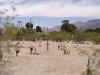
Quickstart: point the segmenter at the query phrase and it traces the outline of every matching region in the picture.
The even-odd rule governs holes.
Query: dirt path
[[[10,68],[14,71],[14,75],[79,75],[86,70],[87,58],[88,57],[73,56],[21,56],[17,57],[14,57],[10,60],[13,60],[12,63],[13,64],[15,65]]]
[[[10,69],[9,71],[9,69],[6,65],[1,62],[0,63],[0,75],[13,75],[11,71]]]
[[[79,46],[75,45],[67,44],[67,48],[66,50],[70,51],[70,55],[68,55],[64,56],[62,51],[59,51],[57,47],[58,42],[50,42],[49,40],[49,51],[46,50],[46,41],[42,42],[42,47],[39,46],[39,42],[35,43],[36,42],[28,42],[27,41],[22,43],[22,49],[21,47],[20,52],[18,56],[19,57],[15,57],[15,53],[14,56],[9,60],[11,60],[11,64],[10,69],[15,73],[12,75],[82,75],[82,72],[85,72],[87,68],[88,58],[85,56],[79,56],[79,51],[80,49],[75,48]],[[36,49],[36,51],[41,55],[30,55],[30,51],[29,49],[31,45],[37,48]],[[82,46],[84,46],[83,44]]]

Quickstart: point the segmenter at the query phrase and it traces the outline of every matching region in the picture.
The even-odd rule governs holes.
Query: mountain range
[[[74,24],[77,28],[77,29],[81,30],[92,29],[100,28],[100,19],[95,19],[93,20],[89,20],[84,22],[80,21],[71,23]],[[48,29],[49,32],[56,31],[60,31],[61,25],[59,25]]]
[[[89,20],[85,22],[78,22],[72,23],[79,29],[93,29],[100,28],[100,19],[95,19],[93,20]]]

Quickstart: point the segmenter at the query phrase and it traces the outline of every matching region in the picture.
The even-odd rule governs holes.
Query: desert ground
[[[10,56],[9,61],[7,64],[7,66],[10,70],[12,73],[12,75],[83,75],[81,74],[86,73],[87,69],[88,62],[88,55],[89,55],[91,55],[93,51],[93,49],[98,48],[99,50],[100,46],[100,45],[96,45],[92,43],[87,43],[81,44],[77,43],[77,44],[74,42],[63,42],[47,41],[49,42],[45,41],[34,41],[36,42],[30,41],[19,41],[20,46],[19,50],[20,48],[20,52],[17,57],[15,51],[15,48],[11,48],[12,52],[12,56]],[[30,54],[30,47],[33,47],[33,54]],[[58,51],[58,45],[62,46],[61,47]],[[18,41],[15,41],[11,44],[14,44]],[[66,50],[66,54],[64,54],[64,50]],[[35,54],[34,52],[34,48],[36,49]],[[48,45],[48,51],[47,48],[47,43]],[[87,56],[87,52],[88,54]]]

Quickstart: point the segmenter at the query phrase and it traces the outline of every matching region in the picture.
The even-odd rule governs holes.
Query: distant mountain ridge
[[[89,20],[85,22],[82,22],[80,21],[72,23],[73,24],[79,29],[85,30],[88,29],[93,29],[100,28],[100,19],[95,19],[93,20]],[[61,25],[59,25],[48,29],[49,32],[56,31],[60,31],[61,27]]]
[[[72,23],[79,29],[84,29],[82,30],[87,29],[93,29],[100,28],[100,19],[93,19],[95,20],[91,20],[84,22],[80,22]]]

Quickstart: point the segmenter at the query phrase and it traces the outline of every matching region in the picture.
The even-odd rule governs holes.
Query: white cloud
[[[10,3],[11,2],[16,3],[20,3],[26,0],[0,0],[0,3]]]
[[[100,7],[100,6],[79,6],[70,4],[68,5],[63,5],[63,6],[58,3],[54,4],[56,3],[47,3],[45,4],[41,4],[29,6],[27,5],[28,6],[23,5],[25,6],[18,6],[19,10],[18,8],[18,13],[19,13],[24,16],[27,16],[25,15],[30,16],[52,16],[61,17],[76,16],[84,16],[95,17],[100,16],[99,12],[100,14],[100,9],[99,11]]]
[[[72,4],[71,3],[69,4],[65,4],[58,2],[60,1],[56,2],[50,1],[52,2],[45,2],[32,5],[16,5],[17,9],[16,14],[19,14],[23,16],[48,16],[53,17],[51,16],[56,17],[64,17],[77,16],[81,16],[86,17],[84,16],[89,17],[100,17],[100,9],[99,11],[100,7],[100,6],[84,6]],[[14,12],[10,13],[12,12],[9,12],[9,15],[13,15],[13,13]],[[86,2],[81,2],[84,3]],[[9,6],[4,6],[7,7]]]
[[[100,5],[100,0],[81,0],[77,3],[80,5],[87,5],[85,6],[90,5],[97,5],[95,6]]]
[[[26,0],[10,0],[8,1],[13,1],[15,3],[19,3],[24,1]]]
[[[10,0],[0,0],[0,2],[5,2]]]

